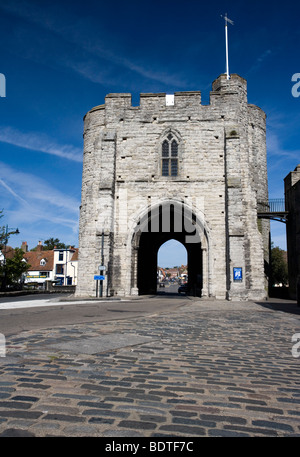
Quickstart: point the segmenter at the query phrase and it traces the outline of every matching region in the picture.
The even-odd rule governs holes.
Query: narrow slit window
[[[169,176],[169,159],[163,159],[162,162],[162,176]]]
[[[167,140],[165,140],[162,145],[162,156],[164,157],[168,157],[169,155],[169,144]]]
[[[178,167],[177,163],[177,159],[171,159],[171,176],[177,176],[178,172],[177,165]]]
[[[163,140],[161,152],[162,158],[162,176],[178,176],[178,143],[171,132],[170,132],[164,141]]]
[[[178,155],[178,145],[176,141],[174,139],[171,144],[171,153],[172,157],[177,157]]]

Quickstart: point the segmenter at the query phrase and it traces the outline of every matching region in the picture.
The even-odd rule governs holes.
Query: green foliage
[[[278,247],[274,247],[272,243],[271,254],[271,271],[272,285],[283,283],[284,287],[288,285],[288,270],[286,258],[285,259],[286,252]]]
[[[22,249],[16,248],[14,253],[14,257],[6,260],[6,285],[13,285],[18,284],[21,278],[22,274],[27,272],[30,267],[30,265],[23,260],[23,255],[24,253]]]
[[[5,236],[6,238],[5,230],[5,226],[1,226],[0,229],[0,250],[2,250],[4,246],[5,242]],[[0,220],[3,216],[3,210],[0,210]]]
[[[6,245],[7,245],[9,237],[14,234],[19,234],[19,230],[17,229],[8,229],[8,226],[0,226],[0,250],[3,250],[5,246]],[[3,214],[3,210],[0,210],[0,219],[4,216]]]
[[[61,241],[57,238],[54,239],[53,237],[44,241],[44,250],[52,250],[56,247],[58,249],[66,249],[67,247],[64,243],[60,242]]]
[[[8,285],[14,285],[19,283],[22,275],[24,273],[28,270],[30,266],[23,259],[23,250],[16,248],[14,251],[14,257],[10,259],[8,257],[0,263],[0,272],[1,290],[5,290]],[[0,249],[6,258],[6,249],[9,239],[11,235],[20,233],[18,229],[9,229],[7,225],[5,226],[0,226]],[[3,216],[3,210],[0,210],[0,220]]]

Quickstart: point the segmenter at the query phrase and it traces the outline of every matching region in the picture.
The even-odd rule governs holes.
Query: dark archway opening
[[[138,249],[137,280],[137,284],[139,291],[139,295],[157,294],[157,254],[160,246],[171,239],[173,239],[183,244],[187,251],[188,281],[188,295],[197,296],[201,296],[202,284],[202,251],[200,239],[195,227],[195,222],[196,218],[190,213],[185,211],[183,205],[167,204],[161,205],[149,212],[140,223],[140,228]]]

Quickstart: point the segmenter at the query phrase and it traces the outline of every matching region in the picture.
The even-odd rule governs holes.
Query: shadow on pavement
[[[177,297],[181,298],[186,297],[186,294],[179,294],[178,292],[160,291],[160,290],[156,292],[157,297],[158,296],[164,297]]]
[[[274,310],[275,311],[281,311],[292,314],[300,315],[300,307],[298,304],[297,306],[297,301],[291,300],[284,300],[280,299],[270,298],[269,301],[257,302],[255,303],[265,308]]]

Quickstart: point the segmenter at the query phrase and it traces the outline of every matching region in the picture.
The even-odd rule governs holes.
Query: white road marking
[[[105,303],[113,303],[109,300],[96,300],[80,301],[82,300],[74,301],[55,301],[44,299],[39,300],[31,300],[11,302],[4,303],[0,303],[0,310],[15,309],[27,308],[38,307],[42,307],[63,306],[79,304],[91,304],[98,303],[96,304]],[[121,300],[122,302],[129,300]]]

